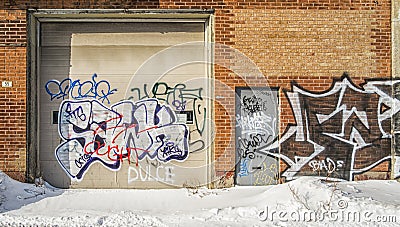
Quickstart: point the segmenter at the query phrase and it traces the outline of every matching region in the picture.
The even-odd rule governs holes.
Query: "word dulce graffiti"
[[[95,162],[99,162],[104,166],[112,170],[118,170],[125,159],[129,162],[135,162],[138,166],[138,161],[142,160],[146,157],[151,160],[157,159],[158,161],[166,163],[172,160],[183,161],[187,159],[189,153],[188,144],[188,130],[185,124],[176,124],[176,119],[175,114],[169,106],[159,104],[157,100],[152,99],[148,99],[135,103],[128,101],[122,101],[108,108],[103,105],[97,100],[87,101],[63,101],[60,107],[59,116],[59,133],[64,142],[56,148],[56,158],[67,174],[74,180],[81,180],[89,167]]]
[[[313,171],[319,171],[323,170],[327,172],[328,173],[332,173],[342,167],[343,167],[344,161],[341,160],[335,161],[328,157],[326,159],[320,160],[313,160],[308,163],[310,167],[311,167]]]
[[[108,81],[104,80],[96,81],[97,74],[93,74],[91,82],[90,80],[82,82],[79,79],[75,80],[68,78],[65,79],[60,82],[57,80],[52,80],[48,81],[45,85],[46,92],[50,95],[50,100],[56,99],[60,99],[64,100],[66,97],[70,99],[74,99],[76,100],[90,98],[97,99],[103,102],[103,104],[106,99],[109,105],[111,103],[108,97],[118,90],[116,89],[112,89]]]
[[[136,168],[130,166],[128,170],[128,184],[132,183],[136,181],[159,181],[167,183],[168,182],[173,183],[173,177],[176,175],[171,171],[175,170],[173,166],[164,166],[160,165],[156,167],[152,167],[151,165],[147,165],[144,169],[140,166]]]

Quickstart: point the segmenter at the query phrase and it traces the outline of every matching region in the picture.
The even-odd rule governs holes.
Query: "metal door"
[[[235,132],[236,136],[236,185],[268,185],[277,183],[278,167],[278,161],[277,159],[258,152],[258,149],[269,145],[278,139],[278,91],[268,87],[262,88],[247,87],[243,88],[236,88],[236,128]]]

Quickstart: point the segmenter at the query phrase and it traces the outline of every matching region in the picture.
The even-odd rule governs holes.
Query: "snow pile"
[[[400,183],[393,181],[375,181],[353,182],[327,183],[313,177],[303,177],[289,183],[271,186],[245,187],[237,187],[226,189],[216,189],[212,190],[204,188],[194,189],[136,190],[62,190],[52,188],[48,185],[37,187],[33,185],[16,182],[0,172],[0,226],[106,226],[206,226],[337,226],[398,226],[400,222],[400,199],[398,195],[400,191]]]
[[[16,210],[28,204],[34,203],[42,199],[54,196],[60,195],[63,191],[52,187],[46,183],[42,185],[38,186],[31,184],[27,184],[16,181],[12,179],[4,173],[0,171],[0,213],[13,210]]]

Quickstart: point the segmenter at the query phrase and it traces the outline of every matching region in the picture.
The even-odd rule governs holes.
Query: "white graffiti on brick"
[[[385,129],[383,125],[385,121],[390,121],[394,115],[399,114],[400,108],[400,100],[393,97],[391,93],[392,87],[400,84],[400,80],[390,80],[368,81],[361,87],[356,87],[346,75],[339,81],[335,82],[331,89],[323,93],[313,93],[305,90],[294,84],[291,91],[286,93],[294,114],[296,125],[289,126],[280,140],[269,146],[262,148],[258,152],[274,156],[283,160],[290,166],[283,172],[282,176],[289,180],[294,179],[296,174],[307,164],[311,166],[316,167],[312,161],[318,156],[330,149],[334,149],[331,144],[327,145],[322,143],[318,143],[315,136],[325,136],[323,137],[342,144],[346,144],[352,149],[349,160],[349,168],[345,180],[353,180],[355,174],[359,174],[371,169],[384,161],[391,160],[391,155],[387,154],[377,160],[371,161],[362,168],[355,168],[356,155],[361,149],[365,149],[374,145],[369,136],[359,130],[371,131],[371,122],[379,127],[375,134],[376,140],[389,139],[392,137],[390,129]],[[276,152],[277,148],[293,137],[295,142],[304,142],[310,144],[313,148],[313,152],[305,156],[300,155],[289,157],[284,149],[280,153]],[[312,119],[320,125],[338,124],[340,130],[336,132],[322,131],[319,132],[310,125],[310,116],[316,117]],[[329,113],[317,113],[319,99],[326,99],[332,97],[336,103],[324,103],[320,105],[329,105]],[[348,97],[358,97],[365,98],[365,105],[357,103],[358,107],[350,105],[351,101],[357,102]],[[399,166],[399,158],[394,158],[395,166]],[[400,170],[394,173],[395,177],[400,176]],[[372,97],[376,97],[377,103],[372,102]],[[375,112],[375,116],[371,115]]]

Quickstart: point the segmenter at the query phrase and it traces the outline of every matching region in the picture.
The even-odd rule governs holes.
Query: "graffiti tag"
[[[159,104],[157,100],[152,99],[148,99],[135,103],[128,101],[122,101],[113,105],[109,109],[96,100],[86,101],[63,101],[60,107],[59,116],[59,133],[64,142],[56,148],[56,156],[59,163],[72,179],[81,180],[89,167],[95,162],[99,162],[104,166],[112,170],[118,170],[124,160],[138,164],[138,160],[142,160],[146,157],[152,160],[157,160],[161,162],[166,163],[172,160],[183,161],[187,159],[189,154],[188,141],[188,130],[185,124],[177,124],[175,114],[169,106]],[[70,152],[66,153],[65,150],[71,150],[73,145],[76,152]]]
[[[104,80],[96,81],[97,74],[93,74],[91,80],[86,81],[74,80],[67,78],[61,81],[55,80],[49,80],[45,85],[46,92],[50,95],[50,100],[59,99],[64,100],[66,98],[78,100],[90,98],[97,99],[104,103],[105,100],[109,105],[110,103],[109,96],[115,93],[118,89],[112,89],[108,81]]]

